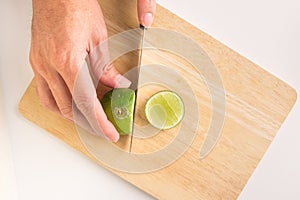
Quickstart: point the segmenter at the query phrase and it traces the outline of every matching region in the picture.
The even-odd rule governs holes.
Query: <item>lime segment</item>
[[[116,88],[106,93],[100,101],[109,121],[111,121],[121,136],[122,135],[127,135],[131,133],[132,131],[133,114],[135,98],[135,94],[134,90],[125,88]]]
[[[172,91],[166,90],[157,93],[150,97],[145,106],[145,113],[146,117],[150,124],[159,129],[170,129],[178,125],[182,120],[184,116],[184,105],[182,100],[179,96],[179,95]]]

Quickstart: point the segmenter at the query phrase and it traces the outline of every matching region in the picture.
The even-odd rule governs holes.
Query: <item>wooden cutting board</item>
[[[163,50],[153,50],[145,51],[142,64],[149,64],[148,70],[143,71],[142,77],[149,77],[155,79],[167,79],[171,89],[177,90],[180,95],[187,95],[187,98],[184,103],[187,109],[195,105],[192,109],[200,117],[195,132],[196,136],[186,152],[171,164],[161,169],[148,173],[135,174],[122,172],[108,167],[94,156],[85,146],[79,136],[73,123],[49,111],[41,106],[36,91],[36,87],[34,79],[30,84],[19,104],[19,111],[23,116],[68,144],[102,166],[151,195],[159,199],[236,199],[258,164],[296,101],[296,91],[285,83],[208,35],[162,7],[158,5],[157,12],[153,26],[175,31],[190,38],[201,46],[217,69],[222,80],[226,98],[225,105],[225,118],[221,136],[214,148],[204,159],[199,159],[199,151],[205,140],[212,120],[212,102],[210,92],[204,80],[196,75],[195,67],[190,62]],[[100,0],[100,4],[103,10],[110,36],[123,31],[138,27],[135,0]],[[146,153],[153,152],[164,147],[173,140],[180,128],[162,132],[148,139],[134,139],[133,153]],[[168,87],[168,85],[153,85],[149,84],[141,88],[139,95],[137,124],[141,126],[147,124],[142,109],[145,100],[156,91]],[[120,57],[114,63],[122,74],[137,64],[137,50]],[[149,70],[152,65],[157,63],[170,68],[177,72],[178,77],[173,74],[162,75],[160,69],[153,65],[153,69]],[[179,88],[184,83],[188,84],[198,104],[194,104],[186,93],[187,88]],[[128,137],[124,137],[116,145],[125,150],[128,146]],[[191,119],[182,123],[180,127],[187,127],[195,122]],[[90,141],[97,141],[102,140],[93,136],[87,136]],[[187,118],[193,115],[190,111],[186,114]],[[180,76],[185,78],[182,84]],[[156,158],[153,162],[159,162]]]

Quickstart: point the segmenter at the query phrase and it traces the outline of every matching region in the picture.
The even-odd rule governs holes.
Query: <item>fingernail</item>
[[[152,13],[146,13],[143,18],[143,25],[146,27],[150,27],[153,21],[153,17]]]
[[[116,79],[116,87],[119,88],[127,88],[131,85],[131,81],[126,78],[123,76],[119,74],[117,78]]]

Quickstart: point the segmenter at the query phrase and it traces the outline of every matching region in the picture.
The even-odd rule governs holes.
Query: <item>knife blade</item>
[[[132,146],[134,134],[134,126],[135,116],[136,108],[137,98],[138,90],[139,76],[141,71],[142,59],[144,45],[144,41],[146,30],[146,26],[145,28],[142,24],[141,26],[140,24],[141,34],[140,51],[138,64],[136,72],[136,84],[135,95],[135,99],[133,113],[132,130],[130,138],[130,144],[129,151],[131,154],[132,148]]]

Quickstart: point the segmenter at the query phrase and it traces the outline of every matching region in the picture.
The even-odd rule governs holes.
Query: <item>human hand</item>
[[[30,62],[34,72],[38,95],[42,104],[46,107],[53,111],[61,114],[66,118],[74,121],[92,133],[103,136],[110,140],[115,141],[119,140],[119,135],[111,122],[107,118],[97,98],[96,91],[87,67],[85,63],[85,58],[94,48],[102,42],[107,39],[107,32],[101,9],[96,0],[33,0],[32,36],[30,54]],[[100,80],[100,82],[110,87],[114,87],[121,86],[128,87],[131,83],[118,73],[112,65],[101,69],[97,68],[97,76]]]

